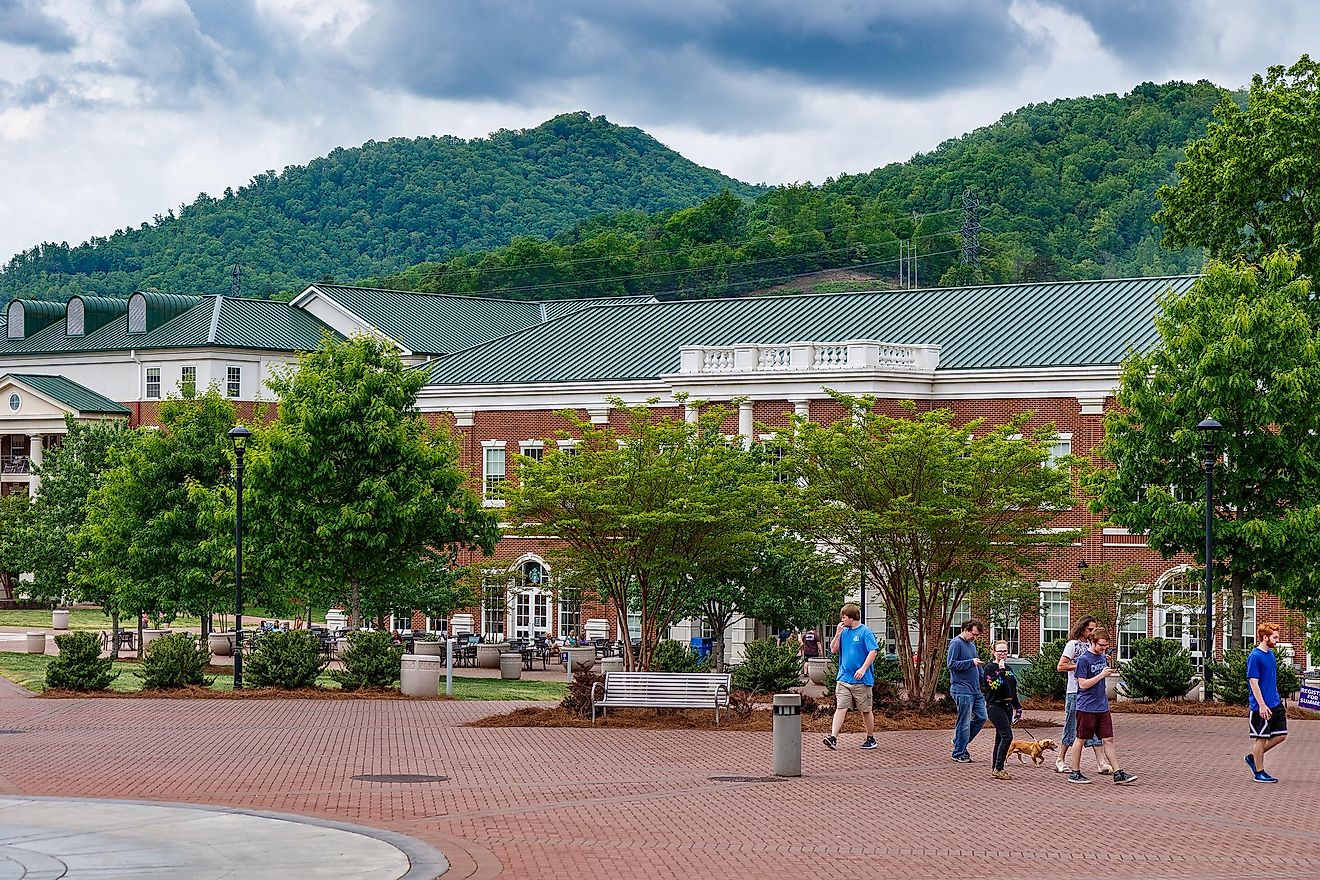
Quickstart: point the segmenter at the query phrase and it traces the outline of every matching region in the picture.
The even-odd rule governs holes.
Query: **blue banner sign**
[[[1300,690],[1298,702],[1299,707],[1305,709],[1320,711],[1320,687],[1314,686],[1303,686]]]

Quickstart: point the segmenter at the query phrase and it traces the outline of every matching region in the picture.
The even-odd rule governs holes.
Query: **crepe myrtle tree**
[[[542,550],[560,572],[576,572],[575,584],[590,584],[616,615],[620,632],[627,632],[628,611],[640,613],[641,645],[637,659],[626,653],[626,662],[648,669],[652,651],[676,620],[692,610],[697,581],[705,572],[751,566],[769,520],[775,494],[770,470],[736,438],[726,437],[721,430],[729,410],[718,406],[702,407],[695,423],[655,413],[646,405],[628,405],[616,399],[611,402],[622,413],[621,426],[592,424],[571,411],[563,412],[567,430],[541,461],[520,459],[516,484],[507,488],[507,512],[519,532],[549,537]]]
[[[1047,444],[1056,433],[1048,423],[1031,429],[1032,413],[1022,413],[1003,426],[987,426],[981,419],[958,425],[948,410],[921,412],[909,401],[900,417],[882,413],[875,399],[830,392],[851,415],[833,424],[817,424],[798,417],[786,441],[787,455],[800,478],[787,519],[798,533],[827,549],[878,588],[892,619],[914,621],[915,627],[896,627],[897,648],[909,698],[921,707],[933,701],[952,615],[962,600],[1011,581],[1037,581],[1041,567],[1054,548],[1075,540],[1074,532],[1045,528],[1073,501],[1069,459],[1050,464]]]
[[[1320,357],[1311,280],[1299,274],[1298,256],[1279,250],[1257,266],[1241,262],[1209,264],[1201,278],[1183,295],[1168,293],[1161,301],[1155,324],[1160,341],[1147,352],[1130,354],[1123,366],[1115,407],[1106,414],[1104,438],[1096,450],[1097,466],[1086,479],[1093,509],[1115,524],[1146,535],[1150,546],[1166,557],[1185,552],[1204,564],[1205,485],[1202,442],[1194,427],[1209,415],[1224,424],[1216,436],[1214,487],[1214,580],[1227,583],[1231,598],[1231,644],[1241,644],[1244,590],[1278,590],[1293,607],[1315,607],[1320,598],[1320,419]]]

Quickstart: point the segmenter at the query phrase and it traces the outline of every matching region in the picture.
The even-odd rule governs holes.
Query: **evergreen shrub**
[[[758,694],[770,694],[783,692],[801,685],[802,664],[795,647],[777,644],[773,638],[754,640],[746,645],[744,662],[733,673],[734,688]]]
[[[141,668],[135,673],[142,679],[144,688],[155,689],[170,689],[196,685],[209,685],[212,680],[207,680],[204,674],[211,653],[189,632],[176,632],[157,639],[148,644],[144,652]]]
[[[667,640],[660,641],[653,651],[651,658],[651,670],[659,672],[684,673],[708,671],[709,664],[701,660],[690,647],[674,640]]]
[[[1142,638],[1135,641],[1133,657],[1124,664],[1120,689],[1122,695],[1135,699],[1150,701],[1169,698],[1181,698],[1192,688],[1194,672],[1190,651],[1175,640],[1159,638]]]
[[[331,676],[346,690],[373,689],[385,689],[394,686],[400,677],[400,667],[405,648],[393,644],[392,633],[385,631],[357,631],[347,634],[348,648],[339,656],[345,668],[331,672]]]
[[[79,691],[106,690],[118,674],[111,671],[113,659],[100,657],[102,649],[100,637],[97,633],[82,631],[55,636],[55,641],[60,653],[51,660],[47,668],[45,682],[46,688]]]
[[[245,672],[248,684],[255,687],[272,687],[288,689],[314,687],[318,676],[324,671],[329,662],[321,657],[319,640],[305,630],[293,630],[285,632],[273,632],[264,634],[260,637],[250,658],[246,658]]]
[[[1022,696],[1049,699],[1062,700],[1066,697],[1067,681],[1067,674],[1058,671],[1057,666],[1067,641],[1063,639],[1056,639],[1042,646],[1041,651],[1031,659],[1031,666],[1022,671],[1018,676],[1018,684]]]

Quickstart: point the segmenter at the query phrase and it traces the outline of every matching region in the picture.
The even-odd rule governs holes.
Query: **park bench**
[[[717,725],[721,709],[729,708],[731,674],[725,673],[607,672],[603,682],[593,684],[591,695],[592,721],[594,725],[597,707],[601,708],[604,717],[609,708],[713,708]]]

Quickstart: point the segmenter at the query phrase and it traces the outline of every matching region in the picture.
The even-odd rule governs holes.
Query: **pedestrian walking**
[[[950,677],[950,695],[957,706],[957,716],[952,745],[952,760],[962,763],[972,762],[968,748],[987,720],[986,703],[982,692],[979,670],[983,665],[976,642],[984,628],[978,620],[972,619],[963,623],[959,634],[949,641],[946,662]]]
[[[1075,672],[1078,683],[1078,691],[1076,704],[1077,720],[1076,737],[1069,752],[1070,773],[1067,780],[1071,783],[1088,784],[1092,781],[1080,772],[1083,743],[1093,736],[1100,737],[1107,763],[1113,770],[1113,782],[1121,785],[1135,782],[1137,777],[1122,769],[1117,757],[1113,740],[1112,716],[1109,708],[1105,684],[1106,679],[1119,673],[1118,669],[1109,667],[1109,639],[1106,629],[1097,627],[1088,635],[1089,649],[1077,658]]]
[[[876,749],[872,688],[874,683],[873,666],[878,650],[878,642],[869,627],[861,623],[860,610],[856,604],[848,603],[841,608],[839,624],[830,644],[830,652],[839,655],[838,672],[835,685],[836,707],[832,720],[831,733],[822,740],[831,751],[838,748],[838,734],[841,730],[848,711],[854,708],[861,712],[867,736],[861,747],[865,749]]]
[[[1275,783],[1279,780],[1267,772],[1265,766],[1265,754],[1283,742],[1288,733],[1286,711],[1277,688],[1277,662],[1274,650],[1279,641],[1279,626],[1265,621],[1257,626],[1258,643],[1248,658],[1246,674],[1249,688],[1250,734],[1252,741],[1252,753],[1245,756],[1244,760],[1253,772],[1254,782]]]
[[[992,647],[993,660],[982,668],[982,687],[989,720],[995,728],[996,736],[992,754],[992,765],[991,778],[1007,781],[1011,776],[1005,768],[1005,763],[1012,740],[1012,724],[1021,718],[1022,708],[1018,695],[1016,677],[1008,665],[1009,645],[1004,641],[996,641]]]
[[[1067,756],[1076,736],[1076,704],[1078,689],[1075,671],[1077,658],[1089,649],[1089,637],[1099,626],[1098,618],[1089,615],[1081,618],[1074,626],[1056,667],[1058,671],[1067,673],[1064,728],[1060,740],[1061,751],[1056,761],[1056,772],[1063,773],[1070,772]],[[1098,774],[1109,775],[1113,772],[1103,755],[1102,742],[1099,738],[1093,737],[1085,741],[1085,745],[1093,749]]]
[[[821,648],[820,638],[814,629],[808,629],[802,633],[799,653],[803,660],[814,659],[820,656]]]

